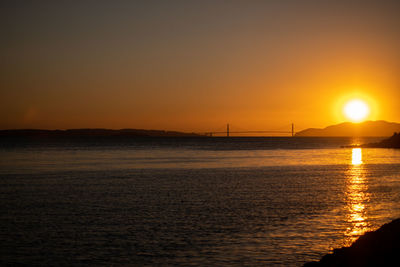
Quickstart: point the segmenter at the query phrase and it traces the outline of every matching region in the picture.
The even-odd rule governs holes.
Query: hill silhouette
[[[377,121],[368,121],[361,123],[357,123],[345,122],[340,124],[329,126],[323,129],[317,128],[310,128],[299,132],[294,135],[300,137],[304,136],[323,137],[348,137],[357,136],[380,137],[387,137],[391,136],[395,132],[400,132],[400,123],[396,123],[381,120]]]

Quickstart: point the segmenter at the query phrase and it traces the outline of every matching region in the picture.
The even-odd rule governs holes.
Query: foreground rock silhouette
[[[333,253],[323,256],[319,262],[310,262],[303,265],[305,267],[339,266],[344,267],[348,266],[357,267],[366,266],[370,267],[375,266],[400,266],[400,219],[397,219],[385,225],[375,231],[366,233],[362,236],[349,247],[345,247],[338,249],[334,249]]]

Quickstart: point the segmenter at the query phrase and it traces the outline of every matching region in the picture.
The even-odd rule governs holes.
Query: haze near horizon
[[[348,120],[341,110],[347,101],[360,98],[370,106],[364,120],[384,120],[398,122],[400,117],[398,105],[400,82],[398,72],[400,68],[400,20],[398,13],[400,6],[399,1],[336,1],[331,3],[319,1],[148,1],[144,2],[106,1],[54,2],[3,1],[0,5],[0,21],[3,26],[3,40],[0,45],[0,129],[27,128],[65,129],[70,128],[136,128],[204,132],[222,128],[228,123],[247,130],[276,129],[294,122],[298,130],[310,127],[323,127]]]

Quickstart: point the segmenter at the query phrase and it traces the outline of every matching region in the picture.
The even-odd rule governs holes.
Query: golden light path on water
[[[346,230],[345,234],[346,238],[346,245],[349,245],[357,239],[361,235],[370,230],[367,222],[366,207],[367,203],[369,202],[370,196],[368,192],[368,184],[365,177],[365,170],[362,159],[362,148],[352,148],[352,161],[347,174],[348,179],[347,182],[346,198],[348,215],[347,216],[347,220],[350,225]]]

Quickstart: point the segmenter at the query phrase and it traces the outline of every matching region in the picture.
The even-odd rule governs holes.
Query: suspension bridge
[[[208,136],[216,136],[214,135],[220,136],[224,135],[224,136],[228,137],[232,135],[245,135],[254,134],[258,135],[262,134],[271,135],[288,135],[295,136],[294,126],[293,122],[291,125],[291,129],[285,130],[237,130],[231,131],[230,128],[230,124],[226,124],[226,130],[222,131],[216,131],[201,133],[200,134]]]

